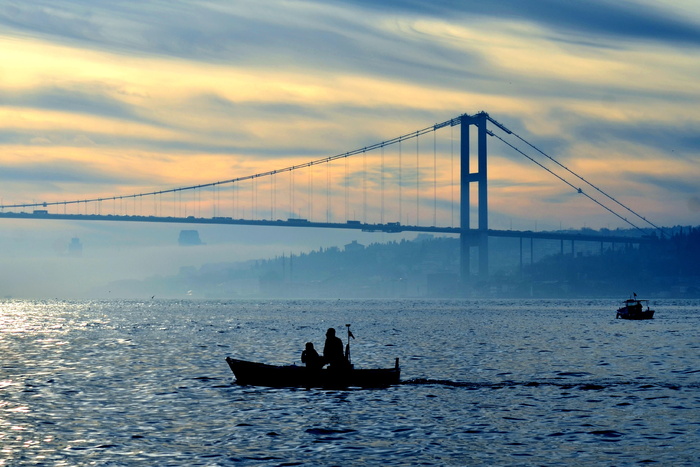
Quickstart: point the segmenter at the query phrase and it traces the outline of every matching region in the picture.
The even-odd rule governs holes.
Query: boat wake
[[[693,388],[695,389],[700,388],[700,383],[681,386],[677,384],[660,382],[618,381],[599,381],[577,382],[555,381],[550,380],[534,381],[513,381],[487,382],[475,382],[455,381],[443,379],[414,378],[401,381],[401,385],[428,385],[465,388],[470,390],[493,389],[499,389],[519,387],[551,387],[569,390],[571,389],[584,390],[590,390],[594,391],[599,390],[614,389],[623,387],[627,390],[634,389],[642,390],[649,389],[664,389],[679,390]]]

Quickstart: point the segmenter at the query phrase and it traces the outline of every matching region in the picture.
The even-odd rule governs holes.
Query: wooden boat
[[[370,369],[358,369],[351,365],[346,368],[340,369],[329,368],[315,369],[294,365],[271,365],[226,357],[226,361],[234,374],[237,384],[274,387],[299,387],[308,388],[315,387],[337,389],[352,387],[369,388],[380,388],[400,383],[400,375],[399,361],[397,357],[394,368]]]
[[[636,292],[633,298],[628,299],[624,302],[624,306],[617,309],[616,319],[623,319],[638,320],[647,319],[652,319],[655,311],[650,309],[648,300],[637,299]]]

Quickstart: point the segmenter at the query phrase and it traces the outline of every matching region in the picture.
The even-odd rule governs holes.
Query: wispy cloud
[[[0,94],[0,101],[4,106],[65,112],[91,115],[113,119],[147,122],[143,117],[138,115],[138,109],[122,101],[109,96],[108,91],[99,86],[91,88],[83,83],[79,88],[73,89],[59,86],[7,91]],[[152,124],[157,122],[147,121]]]
[[[492,2],[483,2],[476,0],[439,2],[435,3],[412,0],[394,0],[383,2],[374,2],[370,0],[344,0],[344,4],[361,6],[368,9],[388,13],[421,16],[425,15],[448,19],[456,18],[460,21],[477,22],[484,18],[490,18],[531,22],[549,30],[564,34],[580,34],[590,44],[594,36],[635,40],[642,39],[654,42],[665,42],[693,45],[700,45],[700,34],[699,23],[670,10],[666,7],[662,8],[655,2],[645,2],[602,0],[562,2],[555,0],[534,0],[526,2],[515,0],[503,0]]]

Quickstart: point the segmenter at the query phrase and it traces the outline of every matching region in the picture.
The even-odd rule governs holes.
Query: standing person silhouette
[[[335,335],[335,328],[329,328],[326,333],[326,339],[323,352],[323,360],[324,364],[328,363],[332,369],[342,368],[348,365],[344,353],[342,340]]]

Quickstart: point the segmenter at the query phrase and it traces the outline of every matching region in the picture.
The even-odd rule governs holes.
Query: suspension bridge
[[[648,234],[657,231],[663,236],[663,230],[482,111],[473,115],[464,114],[446,121],[387,140],[347,152],[298,164],[208,183],[135,193],[79,199],[18,203],[0,203],[0,218],[182,223],[187,224],[219,224],[314,228],[351,229],[375,232],[424,232],[454,234],[460,237],[460,273],[463,278],[470,276],[472,248],[478,251],[478,275],[487,275],[489,266],[488,237],[520,237],[522,263],[522,240],[535,238],[559,240],[563,251],[565,242],[583,241],[632,244],[652,241]],[[549,173],[577,193],[645,235],[630,237],[489,229],[487,138],[492,138]]]

